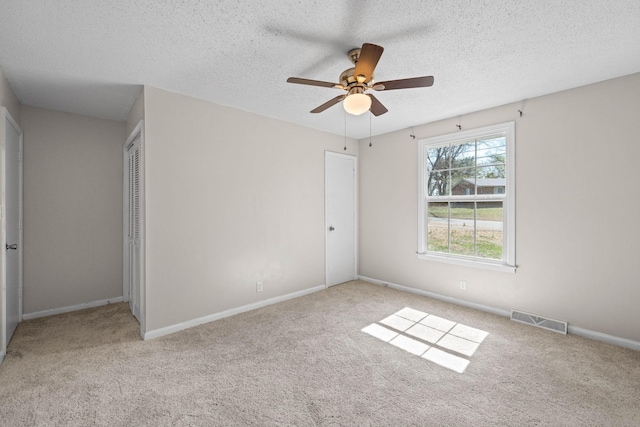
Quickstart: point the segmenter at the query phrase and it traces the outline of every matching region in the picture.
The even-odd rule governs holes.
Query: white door
[[[22,250],[21,227],[22,199],[21,195],[22,187],[22,131],[5,110],[3,114],[4,118],[4,148],[3,152],[4,174],[3,215],[4,235],[5,239],[3,243],[5,275],[3,279],[5,290],[5,327],[3,345],[3,350],[9,342],[21,318],[21,305],[22,301],[21,282],[21,260]]]
[[[325,232],[326,264],[326,285],[331,286],[356,279],[356,172],[356,157],[332,152],[325,152]]]
[[[128,255],[125,268],[128,273],[127,279],[130,310],[140,322],[140,298],[141,294],[140,290],[141,278],[141,184],[141,149],[140,144],[141,136],[139,133],[127,148],[127,192],[128,199],[127,226],[127,233]]]

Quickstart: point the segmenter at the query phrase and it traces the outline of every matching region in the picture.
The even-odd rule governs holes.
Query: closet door
[[[0,135],[2,142],[2,164],[0,169],[4,169],[4,173],[2,185],[2,199],[0,203],[2,210],[2,222],[4,238],[4,254],[2,261],[4,269],[4,275],[1,286],[3,294],[0,298],[0,302],[5,301],[4,309],[0,309],[3,318],[0,324],[6,325],[3,332],[4,338],[0,340],[0,354],[3,354],[16,328],[22,317],[22,131],[6,110],[0,108],[0,117],[3,121],[4,135]]]
[[[141,270],[141,186],[141,173],[140,175],[141,162],[140,135],[134,139],[127,151],[128,155],[128,222],[127,226],[128,232],[128,263],[129,301],[130,310],[140,322]]]

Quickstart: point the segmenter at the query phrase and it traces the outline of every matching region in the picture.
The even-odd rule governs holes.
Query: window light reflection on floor
[[[407,307],[385,318],[362,329],[366,333],[401,349],[459,373],[463,373],[470,362],[468,358],[474,354],[484,339],[488,336],[487,332],[446,319]]]

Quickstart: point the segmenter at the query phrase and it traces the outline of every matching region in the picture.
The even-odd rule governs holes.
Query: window
[[[515,129],[514,122],[501,124],[427,139],[419,141],[419,195],[418,212],[419,223],[418,258],[515,272],[515,186],[514,161]]]

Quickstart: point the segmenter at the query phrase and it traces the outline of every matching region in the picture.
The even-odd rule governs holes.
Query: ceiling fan
[[[348,52],[348,57],[355,66],[344,71],[339,78],[340,83],[334,83],[294,77],[287,78],[287,82],[292,83],[340,89],[344,90],[348,93],[337,96],[314,109],[310,113],[319,113],[344,100],[343,105],[347,112],[354,115],[359,115],[369,110],[376,116],[382,115],[389,110],[374,96],[365,92],[369,90],[381,91],[411,88],[428,87],[432,86],[434,82],[434,76],[428,76],[378,82],[374,81],[374,70],[385,48],[374,44],[364,43],[361,48],[353,49]]]

